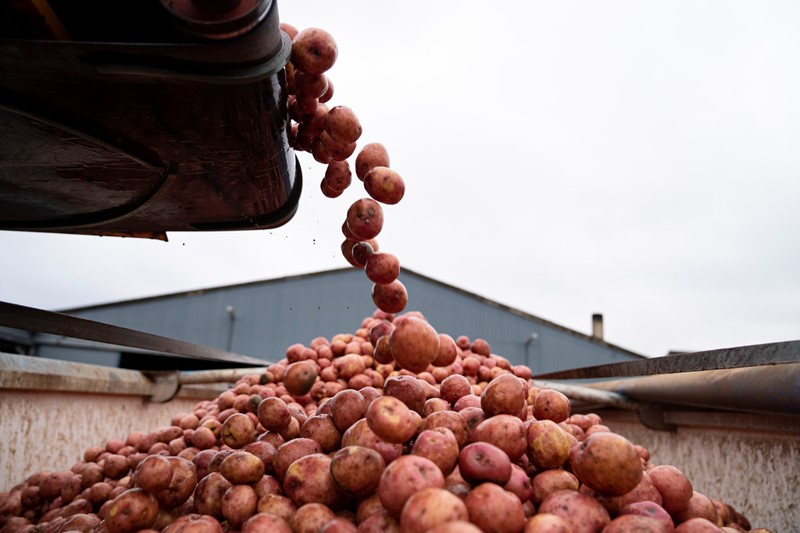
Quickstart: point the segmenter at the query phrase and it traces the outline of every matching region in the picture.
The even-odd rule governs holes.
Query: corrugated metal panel
[[[282,358],[287,346],[298,342],[307,344],[316,336],[330,337],[338,333],[349,333],[356,330],[364,317],[369,315],[376,309],[369,295],[370,283],[359,269],[340,269],[326,272],[169,295],[65,311],[73,315],[271,360]],[[409,296],[408,310],[421,310],[436,328],[453,336],[466,335],[472,339],[485,338],[495,352],[508,358],[515,364],[527,364],[537,373],[601,363],[635,359],[641,356],[572,330],[412,272],[404,269],[400,278],[408,288]]]

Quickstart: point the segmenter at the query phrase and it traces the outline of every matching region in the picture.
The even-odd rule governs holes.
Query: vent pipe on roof
[[[592,335],[591,333],[592,339],[603,340],[603,315],[598,313],[592,315]]]

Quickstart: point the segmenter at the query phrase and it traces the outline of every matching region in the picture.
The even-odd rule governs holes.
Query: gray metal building
[[[338,333],[351,333],[360,327],[361,321],[376,309],[369,295],[369,283],[361,270],[346,268],[314,273],[64,310],[71,315],[223,349],[272,361],[280,359],[289,345],[298,342],[308,344],[316,336],[331,337]],[[527,364],[536,373],[634,359],[644,356],[603,341],[601,328],[593,335],[587,335],[512,308],[404,268],[400,278],[410,292],[407,310],[420,310],[437,330],[452,335],[487,339],[495,353],[505,356],[514,364]],[[32,356],[142,369],[163,368],[165,360],[128,349],[110,349],[106,346],[52,335],[34,334],[28,338]],[[180,369],[213,367],[205,362],[188,366],[185,360],[165,361]],[[19,342],[22,332],[6,332],[7,338],[13,334]]]

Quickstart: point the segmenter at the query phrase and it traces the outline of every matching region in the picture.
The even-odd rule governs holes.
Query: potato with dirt
[[[300,437],[288,441],[281,445],[276,450],[275,456],[273,459],[273,467],[276,477],[282,482],[289,467],[293,462],[301,457],[309,455],[322,453],[322,449],[318,443],[312,439]]]
[[[153,495],[140,488],[132,488],[119,495],[110,505],[103,522],[103,526],[108,533],[131,533],[151,527],[155,521],[159,511],[159,503]]]
[[[390,163],[388,152],[383,144],[379,143],[369,143],[363,146],[356,158],[355,167],[357,178],[364,181],[368,173],[374,168],[380,166],[385,167],[389,167]]]
[[[440,428],[445,428],[451,431],[456,439],[460,450],[467,444],[468,432],[468,427],[466,419],[459,413],[452,411],[437,411],[427,416],[424,420],[420,431],[430,430]]]
[[[654,533],[673,533],[673,528],[668,528],[664,523],[652,518],[636,515],[621,515],[613,519],[603,528],[602,533],[639,533],[643,532]]]
[[[408,292],[404,285],[398,278],[393,281],[386,284],[375,283],[372,288],[371,295],[374,304],[383,311],[389,313],[398,313],[404,310],[408,301]]]
[[[544,470],[561,468],[570,456],[570,441],[566,432],[552,420],[535,420],[528,423],[526,430],[527,451],[530,462],[540,469]]]
[[[344,493],[360,497],[365,497],[373,494],[378,487],[382,473],[385,468],[385,462],[380,454],[375,450],[361,446],[346,446],[337,451],[332,457],[330,467],[331,474],[335,483]]]
[[[497,484],[491,483],[482,483],[471,490],[464,500],[469,514],[469,520],[485,532],[502,533],[518,533],[523,529],[525,522],[525,515],[522,504],[515,494],[507,491]]]
[[[221,511],[223,516],[233,528],[239,529],[245,521],[256,513],[258,500],[254,489],[248,485],[234,485],[223,494],[221,502]]]
[[[392,396],[382,396],[371,403],[366,412],[366,419],[370,428],[378,437],[387,442],[394,443],[404,443],[411,439],[416,433],[419,417],[416,412],[412,411],[400,400]]]
[[[300,506],[310,503],[320,503],[332,507],[341,501],[342,497],[337,488],[331,473],[331,458],[323,454],[311,454],[299,458],[290,465],[286,472],[283,484],[284,492],[296,505]]]
[[[423,411],[426,398],[425,390],[420,382],[416,377],[408,375],[398,375],[388,377],[384,383],[383,389],[384,395],[392,396],[398,398],[407,406],[421,415]]]
[[[559,490],[548,495],[539,507],[538,512],[558,515],[571,523],[573,527],[572,533],[596,533],[602,530],[610,521],[609,513],[596,499],[576,491],[568,490]]]
[[[368,257],[364,263],[365,273],[368,279],[377,284],[389,284],[395,281],[398,277],[400,273],[400,265],[399,260],[395,255],[383,252],[375,252]]]
[[[399,517],[406,502],[412,495],[426,488],[431,487],[443,489],[445,485],[444,477],[438,466],[426,458],[414,455],[403,455],[388,465],[381,476],[378,489],[380,500],[385,509],[393,516]]]
[[[291,519],[290,523],[293,533],[318,533],[320,529],[328,522],[336,517],[335,513],[325,505],[318,503],[309,503],[300,507]]]
[[[386,464],[390,463],[399,457],[403,454],[403,444],[389,443],[381,439],[370,429],[366,419],[359,420],[345,432],[342,438],[342,447],[353,446],[363,446],[374,450],[380,454]]]
[[[268,397],[261,400],[257,409],[257,416],[261,425],[269,431],[280,431],[288,426],[292,417],[290,412],[286,404],[282,399],[275,397]]]
[[[296,68],[308,74],[322,74],[332,67],[338,57],[338,47],[332,35],[326,31],[318,28],[307,28],[297,33],[292,42],[291,62]]]
[[[411,454],[417,455],[427,458],[436,464],[441,470],[443,475],[448,476],[457,466],[460,451],[458,446],[458,442],[452,432],[446,427],[439,428],[424,430],[418,435],[413,444],[411,450]]]
[[[530,518],[526,523],[523,533],[572,533],[572,524],[564,518],[560,516],[548,513],[542,513],[540,512]]]
[[[293,363],[287,366],[283,380],[283,384],[287,391],[293,396],[298,397],[307,394],[311,389],[318,377],[317,366],[313,361],[306,360]]]
[[[466,481],[473,485],[485,482],[491,482],[502,486],[508,482],[512,474],[511,462],[507,454],[499,448],[489,443],[483,442],[477,442],[466,445],[460,452],[458,464],[460,474]]]
[[[257,513],[267,513],[277,515],[285,520],[289,521],[297,510],[297,507],[291,499],[285,496],[278,494],[266,494],[258,500],[257,507]]]
[[[424,371],[438,356],[439,348],[439,337],[437,332],[426,320],[409,315],[395,319],[395,327],[389,338],[392,354],[399,367],[416,373]]]
[[[289,524],[284,518],[274,514],[260,512],[247,519],[241,526],[241,533],[260,533],[264,532],[277,533],[293,533]]]
[[[219,472],[232,484],[250,484],[255,483],[261,479],[265,472],[264,463],[255,455],[245,451],[237,451],[224,459],[220,466]]]
[[[457,520],[467,521],[469,517],[466,505],[460,498],[441,488],[428,487],[412,495],[403,506],[400,517],[400,525],[402,533],[425,533],[438,525]]]
[[[518,415],[526,405],[525,387],[520,379],[512,374],[503,374],[496,377],[490,381],[481,396],[481,407],[486,414],[487,418],[499,414]]]
[[[153,493],[161,508],[167,510],[177,508],[185,502],[192,496],[197,484],[196,468],[193,462],[180,457],[168,456],[167,460],[172,464],[173,476],[167,488]]]
[[[648,470],[648,474],[653,484],[660,494],[662,498],[662,507],[668,512],[672,514],[681,512],[686,509],[694,492],[691,481],[677,468],[671,465],[659,465]]]
[[[518,416],[503,414],[499,414],[486,419],[478,424],[473,433],[472,437],[473,441],[478,441],[487,442],[496,446],[506,452],[512,462],[516,461],[525,453],[528,448],[528,443],[525,429],[523,423]]]
[[[608,432],[603,432],[590,435],[581,443],[575,453],[570,458],[573,472],[581,482],[601,494],[607,496],[620,496],[634,489],[640,483],[643,473],[641,461],[632,443],[620,435]]]
[[[376,166],[365,176],[364,183],[365,189],[370,196],[377,201],[384,204],[393,205],[399,203],[403,198],[405,191],[405,184],[399,173],[385,166]]]
[[[667,531],[672,531],[674,527],[674,523],[668,512],[662,507],[656,503],[651,501],[640,501],[626,505],[619,510],[619,515],[635,515],[650,518],[661,522]]]
[[[223,443],[233,449],[238,449],[242,448],[255,440],[255,425],[248,415],[241,413],[233,413],[224,420],[220,429],[220,438]]]
[[[223,519],[221,502],[224,493],[234,485],[218,472],[209,473],[199,481],[195,489],[193,503],[197,512],[203,515],[209,515],[219,519]]]
[[[206,515],[202,515],[195,513],[189,513],[178,518],[173,522],[161,530],[164,533],[222,533],[223,529],[218,520],[213,517]],[[144,530],[141,533],[148,531],[148,533],[153,533],[152,531]]]

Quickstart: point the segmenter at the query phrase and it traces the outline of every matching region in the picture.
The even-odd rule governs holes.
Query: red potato
[[[375,200],[384,204],[394,205],[401,201],[405,192],[405,184],[402,178],[396,171],[384,166],[376,166],[369,171],[363,180],[366,192]]]
[[[716,524],[718,517],[716,507],[711,499],[701,493],[694,491],[685,509],[679,512],[672,514],[677,524],[695,518],[702,518]]]
[[[97,515],[93,514],[81,514],[83,513],[73,515],[65,519],[65,520],[59,528],[57,533],[74,531],[82,533],[91,533],[95,527],[96,528],[101,521]]]
[[[511,374],[502,374],[491,380],[481,395],[481,407],[488,417],[500,414],[518,415],[525,406],[526,402],[525,388],[520,379]]]
[[[398,259],[395,255],[383,252],[377,252],[367,257],[364,268],[367,278],[377,284],[389,284],[395,281],[399,275],[400,271],[400,264]]]
[[[399,457],[403,454],[403,444],[389,443],[381,439],[370,429],[366,419],[361,419],[351,426],[344,434],[342,440],[342,447],[351,446],[363,446],[377,451],[381,456],[387,465]]]
[[[439,350],[439,336],[435,329],[425,320],[414,316],[405,316],[395,320],[395,328],[389,338],[392,355],[399,366],[412,372],[422,372],[437,358]]]
[[[272,463],[276,450],[274,445],[266,441],[257,441],[249,444],[243,448],[243,451],[253,454],[260,459],[263,464],[265,473],[272,473]],[[198,479],[203,477],[198,474]]]
[[[439,333],[440,345],[439,352],[436,358],[432,363],[435,367],[444,367],[452,364],[455,362],[458,355],[458,349],[452,337],[449,334]]]
[[[467,444],[468,428],[466,419],[458,413],[451,411],[440,411],[432,413],[426,417],[422,425],[421,431],[440,428],[445,428],[451,431],[456,439],[460,450]]]
[[[297,397],[307,394],[317,379],[317,365],[312,361],[305,360],[294,363],[287,366],[283,379],[283,385],[292,396]]]
[[[380,438],[387,442],[394,443],[402,443],[411,439],[417,431],[417,419],[412,412],[400,399],[388,395],[375,399],[366,410],[366,419],[371,430]]]
[[[403,507],[400,516],[400,524],[402,533],[424,533],[441,524],[457,520],[467,521],[469,517],[466,505],[460,498],[441,488],[429,487],[412,494]]]
[[[341,517],[337,517],[327,522],[320,528],[319,533],[358,533],[357,526],[349,519]]]
[[[386,467],[380,479],[378,491],[381,502],[385,509],[393,516],[399,517],[406,502],[413,494],[425,488],[431,487],[443,489],[445,485],[444,477],[438,466],[426,458],[414,455],[405,455],[398,458]]]
[[[257,507],[257,513],[267,513],[279,516],[285,520],[289,521],[296,511],[297,507],[291,499],[285,496],[277,494],[266,494],[258,500]]]
[[[634,489],[641,480],[643,472],[640,459],[632,443],[620,435],[608,432],[602,432],[588,436],[579,446],[574,455],[570,457],[573,472],[580,481],[599,493],[606,496],[620,496]]]
[[[335,513],[325,505],[318,503],[309,503],[300,507],[291,519],[290,523],[293,533],[318,533],[320,529],[328,522],[336,517]]]
[[[337,161],[341,162],[350,157],[355,150],[356,146],[356,142],[348,143],[342,143],[332,138],[327,131],[323,131],[312,143],[312,154],[317,161],[324,164],[328,164],[333,161]]]
[[[106,477],[113,479],[119,479],[127,475],[130,470],[130,465],[126,456],[116,454],[111,454],[104,460],[103,470]],[[69,476],[64,476],[60,484],[63,488],[63,484]],[[59,487],[59,496],[61,491]]]
[[[139,488],[132,488],[119,495],[109,506],[104,521],[105,530],[109,533],[132,533],[142,529],[146,529],[153,525],[159,510],[159,505],[154,496]]]
[[[242,413],[234,413],[227,417],[220,428],[220,438],[223,443],[233,449],[239,449],[255,440],[255,425],[250,417]]]
[[[626,505],[619,510],[619,515],[635,515],[650,518],[661,522],[668,532],[674,530],[674,523],[670,515],[664,508],[652,501],[640,501]]]
[[[568,398],[560,392],[550,389],[541,389],[537,395],[533,407],[533,416],[538,420],[548,419],[558,423],[566,420],[570,415],[571,404]]]
[[[260,424],[266,429],[270,431],[280,431],[290,424],[291,414],[285,402],[279,398],[275,397],[269,397],[261,400],[258,406],[257,415]]]
[[[209,515],[219,519],[223,518],[221,505],[222,497],[233,485],[218,472],[211,472],[203,478],[198,483],[194,493],[194,506],[196,511],[203,515]]]
[[[335,394],[331,399],[329,403],[333,421],[339,431],[343,433],[357,421],[364,416],[366,409],[366,403],[362,394],[357,391],[349,389],[345,389]]]
[[[254,489],[248,485],[234,485],[223,494],[221,502],[221,513],[231,526],[238,529],[248,519],[256,513],[258,501]]]
[[[476,525],[484,532],[503,533],[518,533],[523,529],[525,522],[525,516],[522,504],[516,495],[493,483],[483,483],[473,488],[466,497],[464,501],[468,510],[470,521]]]
[[[179,517],[173,522],[161,530],[164,533],[222,533],[223,529],[218,520],[213,517],[202,515],[195,513],[191,513]],[[139,533],[153,533],[149,530],[143,530]],[[159,531],[154,529],[153,531]]]
[[[334,140],[344,144],[355,143],[360,137],[362,133],[362,127],[356,115],[352,109],[346,106],[339,105],[330,109],[326,117],[325,124],[325,129]]]
[[[429,530],[428,533],[482,533],[482,530],[470,522],[460,520],[455,521],[451,521],[437,526]]]
[[[283,485],[286,496],[292,499],[296,505],[300,506],[310,503],[320,503],[331,507],[341,500],[341,496],[338,491],[331,473],[331,458],[322,454],[310,454],[302,457],[294,461],[289,467],[286,472]]]
[[[358,529],[358,533],[400,533],[400,527],[397,521],[386,511],[384,510],[371,515],[359,523]]]
[[[564,430],[551,420],[536,420],[529,423],[526,430],[528,457],[537,468],[544,469],[561,468],[570,456],[570,442],[567,434]]]
[[[282,481],[290,465],[299,458],[307,455],[321,453],[322,449],[318,443],[312,439],[299,437],[288,441],[278,447],[273,460],[273,469],[277,478]]]
[[[619,513],[620,509],[628,504],[645,501],[650,501],[655,503],[661,505],[662,501],[662,497],[653,484],[647,472],[643,472],[642,478],[635,488],[622,496],[597,496],[598,501],[606,507],[610,514],[615,515]]]
[[[596,533],[602,530],[610,521],[610,516],[604,507],[593,498],[577,491],[565,490],[559,490],[548,495],[539,507],[539,513],[546,513],[558,515],[572,524],[572,533]]]
[[[515,494],[523,504],[530,501],[533,496],[533,489],[531,479],[525,469],[516,464],[512,463],[512,472],[508,482],[502,487],[506,490]]]
[[[532,500],[536,505],[540,505],[548,495],[559,490],[568,490],[577,491],[580,485],[579,481],[571,472],[560,469],[553,469],[540,472],[533,477],[531,481],[532,489]]]
[[[720,533],[722,530],[713,522],[703,518],[695,517],[679,524],[674,530],[675,533]]]
[[[602,533],[672,533],[674,529],[666,527],[662,522],[655,519],[642,516],[641,515],[622,515],[614,519],[602,529]]]
[[[318,98],[326,92],[328,87],[328,78],[323,74],[310,74],[304,71],[300,70],[295,72],[294,81],[296,93],[305,97],[312,98]]]
[[[335,40],[327,31],[317,28],[308,28],[299,32],[292,41],[291,61],[296,68],[310,74],[321,74],[330,69],[336,61],[338,54],[338,48]]]
[[[375,238],[380,232],[382,228],[384,219],[383,215],[383,211],[379,203],[370,198],[362,198],[352,203],[347,212],[346,223],[349,232],[360,241],[364,241]]]
[[[283,518],[274,514],[260,512],[248,518],[242,525],[240,533],[259,533],[263,532],[278,533],[293,533],[288,521]]]
[[[472,389],[470,383],[463,375],[457,374],[452,374],[443,380],[440,384],[440,391],[441,397],[455,406],[455,403],[464,396],[472,395]],[[442,344],[441,335],[440,337],[440,347]],[[446,340],[444,344],[448,344]]]
[[[359,524],[364,521],[369,517],[377,513],[385,513],[386,511],[380,501],[379,494],[374,491],[371,495],[366,497],[359,502],[356,508],[356,520]]]
[[[161,508],[167,510],[176,508],[186,502],[195,490],[197,483],[196,468],[193,462],[183,458],[177,457],[166,457],[173,467],[173,476],[169,486],[165,489],[153,493]]]
[[[370,256],[375,253],[372,247],[368,242],[363,241],[355,244],[351,252],[353,259],[361,268],[365,268],[367,262]]]
[[[522,421],[516,416],[503,414],[499,414],[480,422],[473,432],[473,441],[480,441],[487,442],[496,446],[505,452],[511,461],[515,461],[524,454],[528,447],[528,443],[524,426]]]
[[[412,410],[420,414],[423,412],[426,397],[425,390],[420,381],[413,376],[407,375],[396,375],[385,380],[383,389],[384,395],[396,397]]]
[[[415,440],[411,450],[412,454],[427,458],[436,464],[441,469],[443,476],[448,476],[455,468],[458,462],[459,454],[458,442],[452,432],[448,428],[441,427],[436,429],[422,431]]]
[[[473,485],[488,481],[502,486],[508,483],[512,473],[511,464],[508,455],[499,448],[491,444],[483,442],[475,442],[464,447],[460,452],[458,464],[460,474],[467,481]]]
[[[352,179],[352,174],[348,161],[334,161],[329,163],[324,176],[323,182],[327,184],[332,190],[341,192],[345,190],[350,186]]]
[[[201,450],[206,450],[214,447],[217,443],[217,437],[209,427],[200,427],[195,430],[192,439],[192,445]]]
[[[373,302],[378,308],[387,313],[398,313],[405,309],[408,301],[408,295],[407,290],[404,285],[400,280],[396,279],[389,284],[374,284],[372,288],[371,294]]]
[[[299,436],[312,439],[318,442],[324,453],[329,453],[338,450],[341,442],[342,434],[336,427],[332,415],[322,414],[318,414],[310,417],[302,424]]]
[[[654,467],[647,472],[653,484],[660,494],[662,498],[662,505],[665,510],[670,513],[678,513],[686,509],[693,494],[693,487],[691,481],[676,467],[669,465],[660,465]]]
[[[378,166],[389,167],[390,163],[388,152],[383,144],[377,143],[370,143],[363,146],[356,159],[355,165],[357,178],[364,181],[369,171]]]
[[[361,446],[346,446],[335,453],[331,460],[330,470],[334,481],[339,489],[346,493],[359,497],[364,497],[374,493],[378,487],[382,473],[385,468],[385,462],[380,454],[375,450]]]
[[[540,512],[527,521],[524,528],[523,533],[572,533],[572,524],[564,518],[560,516],[552,514]]]
[[[260,458],[246,451],[238,451],[225,458],[221,464],[219,472],[224,477],[233,484],[249,484],[254,483],[261,479],[265,472],[264,464]]]
[[[173,470],[172,465],[165,457],[154,455],[146,457],[137,467],[133,477],[135,485],[151,493],[166,489],[169,485],[173,476]]]

